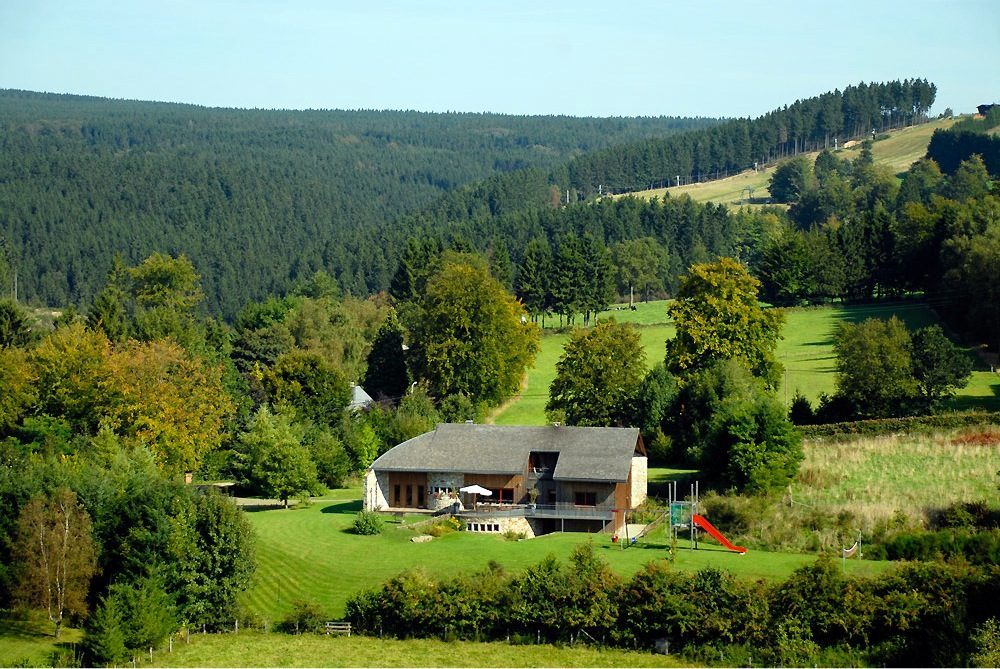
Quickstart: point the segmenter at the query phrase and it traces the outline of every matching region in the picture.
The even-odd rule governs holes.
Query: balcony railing
[[[566,503],[529,505],[517,504],[485,504],[481,503],[475,508],[466,509],[458,514],[463,517],[476,518],[493,518],[514,517],[537,518],[567,518],[609,520],[613,519],[615,509],[609,505],[583,506]]]

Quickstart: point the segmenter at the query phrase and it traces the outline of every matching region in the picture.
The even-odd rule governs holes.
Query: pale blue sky
[[[596,116],[674,115],[697,116],[757,116],[780,105],[854,83],[923,76],[939,85],[936,113],[947,107],[966,113],[982,102],[1000,102],[1000,0],[836,2],[643,1],[639,2],[398,0],[167,0],[130,2],[107,0],[0,0],[0,87],[236,107],[295,108],[376,108]]]

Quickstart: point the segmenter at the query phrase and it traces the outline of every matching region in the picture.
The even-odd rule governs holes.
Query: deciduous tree
[[[484,260],[467,254],[445,254],[439,270],[428,278],[425,291],[419,300],[419,317],[413,317],[407,324],[411,337],[411,356],[413,377],[427,380],[432,392],[440,397],[463,392],[474,400],[494,405],[516,393],[526,368],[533,361],[538,348],[539,332],[536,325],[529,322],[522,306],[489,273]]]
[[[715,262],[692,265],[687,276],[682,281],[675,301],[667,308],[676,325],[676,334],[667,344],[667,367],[677,373],[703,368],[718,360],[733,359],[740,361],[755,375],[764,379],[769,387],[775,387],[780,379],[780,364],[776,361],[774,353],[784,320],[781,310],[763,309],[758,301],[759,281],[750,275],[742,264],[730,258],[723,258]]]
[[[280,499],[287,509],[289,498],[294,495],[314,491],[318,486],[317,471],[307,449],[302,442],[302,428],[291,421],[288,415],[273,413],[264,405],[257,412],[247,430],[239,435],[240,448],[247,462],[248,473],[253,483],[265,494]]]
[[[66,615],[81,615],[86,613],[88,590],[96,565],[90,517],[78,502],[75,492],[62,488],[51,495],[33,497],[22,509],[19,517],[15,555],[21,567],[18,593],[21,600],[30,606],[44,608],[55,627],[55,637],[59,638]]]
[[[904,415],[916,393],[916,384],[911,371],[911,344],[909,334],[904,324],[895,316],[888,320],[869,319],[859,324],[841,323],[835,335],[834,349],[837,356],[837,395],[852,405],[858,417],[879,417]]]
[[[934,410],[946,399],[965,386],[971,373],[972,365],[970,358],[964,351],[949,340],[937,324],[916,331],[912,337],[912,372],[916,383],[920,407],[925,410]]]
[[[619,324],[612,319],[603,322],[590,329],[577,329],[572,333],[556,366],[556,376],[550,387],[546,412],[564,412],[567,424],[587,426],[610,426],[631,424],[634,419],[634,403],[645,372],[645,355],[637,329],[629,323]]]
[[[800,436],[788,419],[785,409],[772,393],[739,362],[722,360],[693,374],[678,395],[673,426],[674,442],[684,451],[691,462],[719,477],[724,483],[749,492],[765,492],[788,484],[796,474],[803,455]]]

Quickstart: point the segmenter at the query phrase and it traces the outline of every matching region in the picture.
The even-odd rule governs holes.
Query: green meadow
[[[786,309],[786,324],[777,348],[777,355],[785,370],[778,394],[789,405],[797,390],[815,404],[821,393],[833,394],[835,388],[835,357],[832,338],[840,322],[858,323],[869,318],[887,319],[893,316],[900,318],[912,330],[939,322],[936,315],[926,304],[918,302],[897,302],[884,304],[812,307]],[[494,423],[510,425],[540,425],[546,422],[544,409],[547,399],[547,391],[556,373],[556,364],[569,337],[565,332],[546,333],[541,342],[541,350],[532,369],[528,371],[525,385],[520,395],[495,414]],[[637,305],[637,311],[603,311],[599,317],[634,323],[639,329],[648,368],[664,357],[666,340],[673,335],[674,329],[666,313],[666,300]],[[992,373],[978,358],[974,358],[975,369],[969,383],[949,404],[949,408],[960,410],[977,408],[1000,411],[1000,374]]]
[[[332,619],[342,616],[347,598],[360,590],[376,586],[407,569],[418,566],[437,578],[483,569],[493,560],[509,570],[520,570],[538,562],[550,554],[565,560],[579,543],[593,542],[599,555],[619,574],[629,577],[649,561],[667,559],[669,540],[664,531],[653,532],[634,546],[624,549],[604,534],[558,533],[521,541],[505,539],[502,535],[454,532],[425,543],[410,542],[415,533],[394,519],[388,519],[382,535],[360,536],[350,531],[356,512],[361,508],[360,489],[337,491],[339,495],[318,500],[306,508],[259,511],[248,515],[258,535],[257,553],[258,571],[255,582],[244,603],[270,621],[280,620],[289,611],[293,600],[304,599],[317,602]],[[677,568],[692,572],[710,565],[746,578],[782,579],[799,567],[816,559],[816,555],[754,551],[739,556],[711,543],[701,542],[699,550],[688,550],[687,541],[682,541],[674,563]],[[883,570],[885,563],[859,562],[851,567],[859,573],[871,573]]]
[[[501,642],[483,643],[421,639],[400,640],[353,636],[298,635],[268,634],[257,631],[245,631],[238,634],[192,635],[190,644],[175,643],[172,653],[160,652],[154,658],[153,667],[233,667],[256,666],[293,667],[676,667],[691,665],[673,656],[613,649],[601,649],[582,646],[522,645]]]

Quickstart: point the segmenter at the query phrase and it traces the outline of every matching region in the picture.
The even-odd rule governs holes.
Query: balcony
[[[526,505],[518,504],[514,505],[510,504],[481,503],[474,509],[467,509],[456,515],[465,518],[474,519],[519,517],[543,519],[541,518],[597,520],[607,521],[613,520],[615,511],[612,507],[604,505],[592,506],[580,506],[568,503]]]

